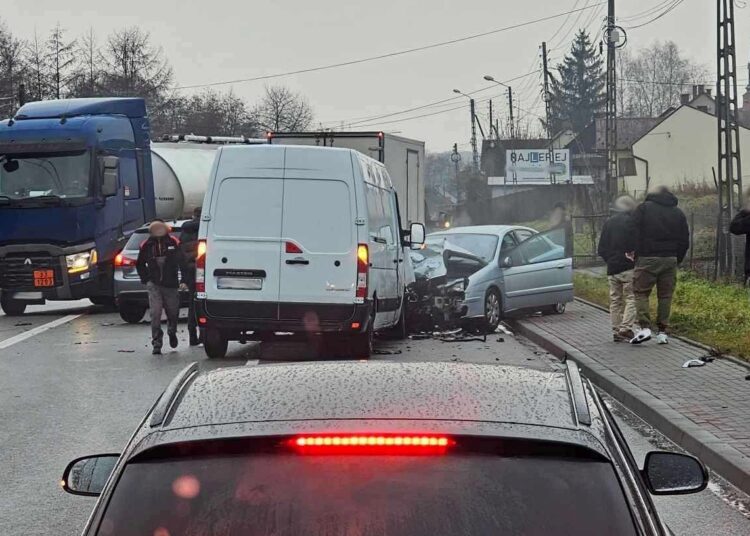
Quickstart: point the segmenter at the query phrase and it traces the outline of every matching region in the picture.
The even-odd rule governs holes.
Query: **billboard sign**
[[[570,149],[555,149],[552,153],[547,149],[516,149],[506,151],[506,182],[525,183],[523,182],[536,183],[549,179],[553,174],[555,182],[560,183],[570,182],[571,178],[570,159]]]

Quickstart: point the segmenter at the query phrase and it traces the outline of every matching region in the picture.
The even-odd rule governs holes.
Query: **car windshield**
[[[49,196],[64,198],[83,198],[91,196],[90,165],[90,153],[85,151],[70,153],[58,153],[22,155],[7,155],[0,158],[0,195],[14,199],[25,199]]]
[[[99,536],[174,535],[270,536],[297,535],[355,536],[374,535],[404,536],[567,535],[597,534],[636,535],[632,517],[611,464],[601,460],[560,457],[506,457],[465,454],[426,456],[303,455],[263,453],[252,455],[165,459],[128,464],[120,479],[97,531]]]

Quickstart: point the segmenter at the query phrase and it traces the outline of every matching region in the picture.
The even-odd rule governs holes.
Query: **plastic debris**
[[[705,366],[706,363],[700,359],[693,359],[686,361],[682,366],[682,368],[687,368],[700,367]]]

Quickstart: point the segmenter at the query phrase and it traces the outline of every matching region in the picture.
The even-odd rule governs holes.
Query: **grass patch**
[[[733,284],[709,281],[681,272],[678,277],[677,289],[673,300],[671,323],[673,332],[715,348],[722,352],[750,360],[750,303],[746,289],[738,285]],[[577,296],[603,306],[608,307],[608,286],[606,278],[575,272],[574,279],[575,292]],[[654,290],[651,297],[652,318],[655,319],[656,299]]]

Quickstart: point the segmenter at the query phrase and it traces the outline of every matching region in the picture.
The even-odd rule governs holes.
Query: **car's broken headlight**
[[[449,291],[451,292],[462,293],[465,291],[466,285],[465,281],[461,280],[454,283],[449,287]]]

